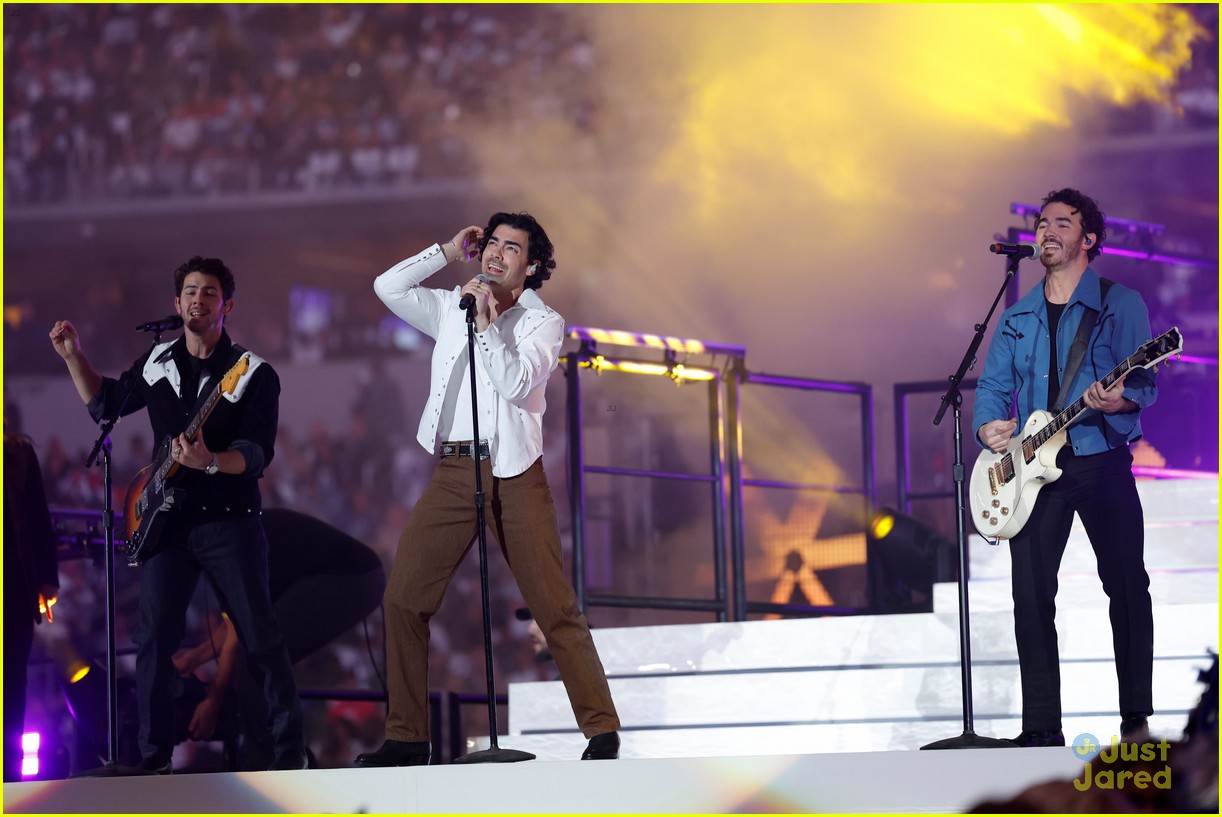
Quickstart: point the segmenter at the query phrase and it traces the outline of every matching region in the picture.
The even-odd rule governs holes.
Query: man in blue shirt
[[[1117,284],[1101,289],[1101,280],[1088,264],[1098,256],[1106,236],[1105,219],[1094,200],[1071,188],[1051,192],[1044,200],[1035,235],[1046,274],[1041,284],[1001,314],[976,391],[973,426],[981,446],[1000,453],[1034,410],[1051,410],[1062,389],[1062,377],[1071,381],[1058,410],[1081,397],[1089,410],[1068,429],[1069,442],[1058,452],[1056,464],[1063,476],[1042,488],[1025,527],[1010,540],[1015,623],[1023,699],[1022,733],[1013,741],[1020,746],[1062,745],[1059,660],[1055,620],[1057,575],[1076,511],[1096,553],[1100,578],[1108,598],[1119,687],[1122,739],[1140,741],[1148,737],[1147,718],[1152,712],[1153,619],[1148,576],[1144,564],[1144,522],[1128,445],[1141,437],[1139,413],[1153,402],[1157,393],[1152,371],[1137,368],[1106,391],[1098,381],[1151,337],[1147,308],[1138,292]],[[1065,371],[1071,346],[1088,309],[1099,313],[1077,372]],[[1018,417],[1010,417],[1016,401]]]

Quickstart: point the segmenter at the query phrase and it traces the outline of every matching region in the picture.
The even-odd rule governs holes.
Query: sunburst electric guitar
[[[1084,398],[1080,398],[1055,416],[1046,411],[1033,411],[1020,434],[1011,440],[1005,452],[983,451],[976,460],[969,486],[971,515],[975,528],[987,539],[1008,540],[1019,533],[1028,519],[1040,489],[1059,478],[1062,472],[1055,465],[1058,451],[1067,441],[1067,427],[1087,410]],[[1155,339],[1148,341],[1099,381],[1107,389],[1134,369],[1151,368],[1165,359],[1182,351],[1182,337],[1178,329],[1174,327]]]
[[[160,537],[170,512],[180,506],[185,496],[183,489],[175,484],[181,481],[181,466],[171,455],[174,437],[166,434],[159,447],[153,462],[141,469],[133,479],[128,489],[125,501],[125,517],[128,531],[127,556],[129,564],[134,565],[151,557],[157,550]],[[250,354],[242,356],[221,380],[198,411],[184,432],[188,440],[194,441],[200,429],[224,394],[232,394],[250,366]]]

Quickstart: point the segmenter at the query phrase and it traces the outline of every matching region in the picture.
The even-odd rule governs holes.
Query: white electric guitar
[[[988,450],[981,452],[975,464],[969,486],[971,515],[975,528],[986,538],[998,540],[1010,539],[1020,531],[1028,519],[1040,489],[1059,478],[1062,472],[1055,465],[1058,451],[1067,441],[1067,427],[1088,409],[1083,398],[1079,398],[1054,417],[1047,411],[1033,411],[1019,436],[1012,438],[1005,452],[997,453]],[[1148,341],[1099,381],[1106,390],[1134,369],[1151,368],[1165,359],[1182,351],[1182,337],[1178,328],[1174,327],[1155,339]]]

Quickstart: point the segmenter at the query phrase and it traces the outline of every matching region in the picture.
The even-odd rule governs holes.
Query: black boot
[[[588,745],[581,758],[583,760],[618,759],[620,744],[620,739],[617,732],[609,732],[594,736],[589,741]]]
[[[309,768],[309,759],[308,750],[304,749],[293,750],[279,754],[275,758],[268,767],[268,771],[281,770],[303,770]]]
[[[394,767],[424,765],[429,765],[431,754],[429,741],[411,742],[387,739],[377,751],[359,754],[355,761],[355,765],[359,767]]]
[[[1147,716],[1141,715],[1129,715],[1122,718],[1120,729],[1120,741],[1128,743],[1143,743],[1149,741],[1150,735]]]
[[[140,759],[136,767],[144,771],[164,775],[172,774],[172,756],[168,754],[157,754]]]
[[[1017,746],[1024,748],[1047,747],[1053,746],[1062,747],[1066,745],[1062,730],[1025,730],[1019,735],[1009,741]]]

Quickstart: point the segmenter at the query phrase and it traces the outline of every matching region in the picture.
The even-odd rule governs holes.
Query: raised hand
[[[72,323],[66,320],[56,321],[49,335],[50,339],[54,349],[63,359],[68,360],[80,353],[80,341],[78,332]]]
[[[483,228],[472,225],[458,231],[453,238],[442,247],[447,261],[464,260],[464,261],[476,259],[479,254],[479,243],[483,235]]]

